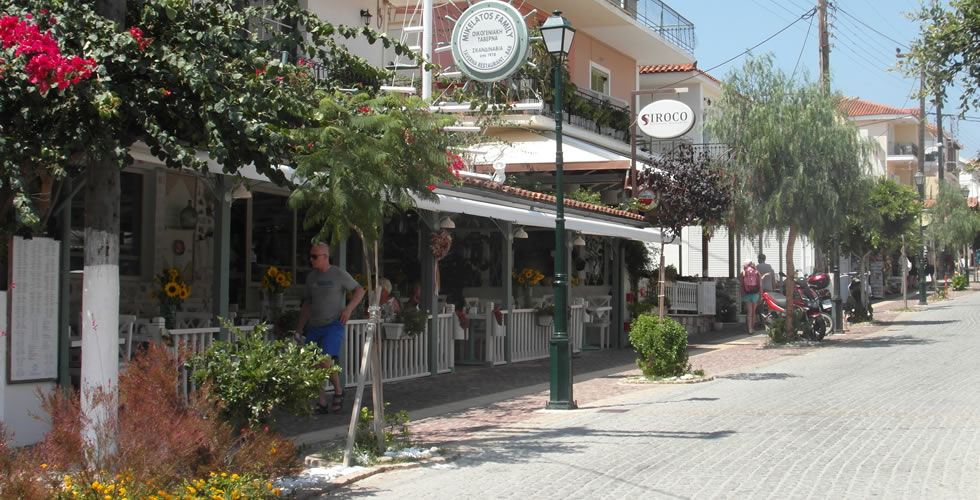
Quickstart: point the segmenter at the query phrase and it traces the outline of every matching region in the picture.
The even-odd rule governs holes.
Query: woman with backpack
[[[752,334],[754,330],[754,323],[756,315],[756,308],[760,299],[761,285],[761,278],[754,264],[751,260],[747,260],[743,265],[742,280],[742,301],[747,303],[747,323],[749,334]]]

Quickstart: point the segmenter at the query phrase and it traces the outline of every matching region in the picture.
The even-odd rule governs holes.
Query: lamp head
[[[562,57],[568,55],[575,32],[566,18],[563,17],[560,10],[555,10],[552,15],[544,22],[540,28],[548,53],[557,57]]]
[[[528,233],[522,228],[524,227],[518,227],[518,228],[514,233],[514,238],[519,239],[527,239],[528,237]]]
[[[914,175],[914,181],[916,185],[921,187],[924,183],[924,175],[921,171],[917,171]]]
[[[456,227],[454,222],[450,217],[446,216],[441,219],[440,224],[440,228],[445,229],[455,229],[455,226]]]

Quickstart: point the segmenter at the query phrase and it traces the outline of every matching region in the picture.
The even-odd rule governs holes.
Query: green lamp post
[[[546,408],[551,409],[574,409],[576,406],[572,396],[573,391],[571,361],[571,347],[568,334],[567,321],[568,316],[567,301],[568,280],[566,259],[564,206],[562,173],[563,169],[562,136],[562,62],[569,52],[575,31],[557,9],[539,28],[548,52],[554,58],[554,80],[555,84],[554,117],[556,125],[556,158],[555,162],[556,206],[554,298],[555,308],[553,336],[549,340],[550,368],[550,395]]]
[[[914,174],[914,180],[918,190],[919,199],[922,204],[920,207],[919,222],[920,243],[918,256],[919,264],[918,280],[919,286],[919,305],[926,305],[925,263],[923,250],[924,242],[922,220],[922,210],[924,210],[924,173],[920,170]]]

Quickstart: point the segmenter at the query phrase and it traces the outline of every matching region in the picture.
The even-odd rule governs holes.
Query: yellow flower
[[[523,272],[524,278],[530,278],[534,276],[534,272],[533,270],[529,268],[525,268]]]
[[[227,474],[224,472],[223,472],[220,474],[222,478],[227,477]]]
[[[173,298],[178,296],[180,289],[176,282],[172,281],[167,283],[164,287],[164,291],[168,297]]]
[[[216,477],[216,473],[212,471],[212,472],[209,473],[209,477]]]
[[[192,494],[196,493],[197,490],[194,487],[190,486],[186,486],[186,489]]]
[[[276,283],[280,286],[285,287],[289,285],[289,283],[285,275],[285,274],[280,273],[275,277]]]
[[[40,467],[43,469],[45,469],[49,466],[45,463],[41,463],[43,464],[40,464]]]
[[[179,270],[176,268],[169,268],[167,271],[170,281],[175,281],[180,277]]]
[[[189,297],[190,293],[190,291],[189,287],[185,284],[181,284],[180,287],[179,296],[180,300],[185,300]]]
[[[274,266],[271,266],[267,271],[267,275],[270,277],[274,277],[279,273],[278,269]]]

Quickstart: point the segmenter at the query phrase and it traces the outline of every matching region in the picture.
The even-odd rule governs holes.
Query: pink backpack
[[[760,293],[760,276],[757,270],[751,267],[746,269],[743,276],[743,280],[745,293],[749,294]]]

